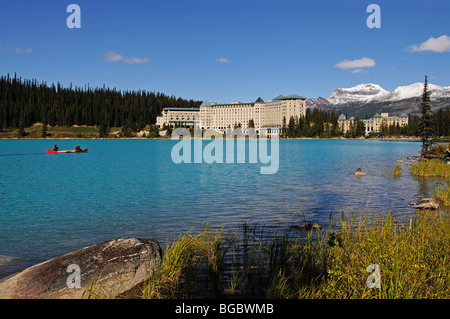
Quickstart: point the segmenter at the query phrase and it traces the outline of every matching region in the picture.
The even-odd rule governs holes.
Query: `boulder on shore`
[[[155,270],[160,265],[162,253],[159,243],[152,239],[122,238],[93,245],[35,265],[20,272],[0,280],[0,299],[77,299],[82,298],[85,293],[97,293],[102,297],[113,297],[128,292],[145,281]]]
[[[356,176],[366,176],[366,174],[361,170],[363,169],[360,168],[356,169],[356,170],[354,174]]]
[[[432,198],[423,198],[423,199],[419,201],[419,204],[413,203],[415,202],[410,202],[410,205],[417,209],[426,210],[426,209],[437,210],[439,209],[439,203],[438,203]]]

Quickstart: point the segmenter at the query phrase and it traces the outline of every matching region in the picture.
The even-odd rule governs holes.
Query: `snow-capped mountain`
[[[377,100],[385,96],[388,92],[379,85],[368,83],[370,84],[361,84],[351,88],[337,88],[330,96],[327,100],[332,104],[360,103],[366,103],[375,100]]]
[[[311,109],[318,108],[336,111],[359,117],[372,116],[377,113],[386,112],[394,114],[399,114],[403,113],[408,114],[416,114],[420,113],[420,104],[423,91],[423,83],[416,83],[406,86],[398,86],[394,91],[389,91],[376,84],[368,83],[349,88],[338,88],[326,99],[321,97],[313,99],[306,99],[307,107]],[[450,106],[450,87],[444,87],[428,83],[428,88],[431,100],[431,106],[433,111]]]
[[[331,105],[331,103],[326,99],[322,97],[317,97],[319,98],[310,98],[306,100],[306,104],[307,108],[311,108],[312,109],[317,107],[322,108],[326,108],[326,107]]]
[[[412,98],[421,97],[423,90],[423,83],[415,83],[408,86],[399,86],[393,91],[388,91],[376,84],[361,84],[351,88],[337,88],[330,96],[327,100],[332,104],[337,105],[342,104],[355,103],[359,104],[373,102],[399,101]],[[432,84],[428,84],[428,89],[430,92],[431,99],[446,98],[450,98],[450,87],[443,87]]]
[[[390,101],[395,101],[413,98],[422,96],[424,84],[422,83],[415,83],[408,86],[401,86],[397,87],[394,91],[390,92],[388,96],[383,100]],[[431,100],[435,100],[441,98],[445,98],[450,97],[450,87],[443,87],[436,85],[432,84],[428,84],[428,91],[430,92],[430,96]]]

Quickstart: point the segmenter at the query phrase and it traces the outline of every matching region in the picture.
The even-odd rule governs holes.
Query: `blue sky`
[[[327,97],[338,87],[350,87],[362,83],[377,83],[389,91],[399,86],[423,81],[427,74],[431,83],[443,86],[450,86],[450,4],[449,0],[338,0],[295,1],[271,0],[214,0],[102,1],[98,0],[42,1],[0,0],[0,75],[16,73],[23,78],[35,78],[41,81],[78,85],[103,86],[125,90],[140,90],[157,91],[190,99],[214,101],[224,103],[235,101],[254,101],[260,96],[264,99],[270,99],[278,95],[295,93],[308,97]],[[68,29],[66,7],[73,2],[81,7],[81,29]],[[381,29],[369,29],[365,22],[370,15],[366,10],[370,3],[378,4],[381,10]]]

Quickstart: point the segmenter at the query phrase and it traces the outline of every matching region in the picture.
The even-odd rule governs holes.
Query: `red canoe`
[[[46,153],[49,154],[66,153],[87,153],[88,151],[88,150],[86,147],[85,149],[77,150],[62,150],[58,151],[48,150],[47,148]]]

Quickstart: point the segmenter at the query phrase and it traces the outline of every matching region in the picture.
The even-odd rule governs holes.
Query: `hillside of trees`
[[[149,92],[141,90],[135,91],[123,91],[109,88],[73,87],[64,88],[60,83],[49,85],[45,82],[39,83],[35,80],[25,80],[16,76],[12,77],[8,75],[0,77],[0,129],[19,129],[30,126],[34,123],[39,122],[52,126],[66,126],[79,125],[111,127],[129,127],[134,131],[139,130],[147,124],[155,123],[157,115],[159,115],[164,107],[198,107],[202,102],[168,96],[162,93]]]

